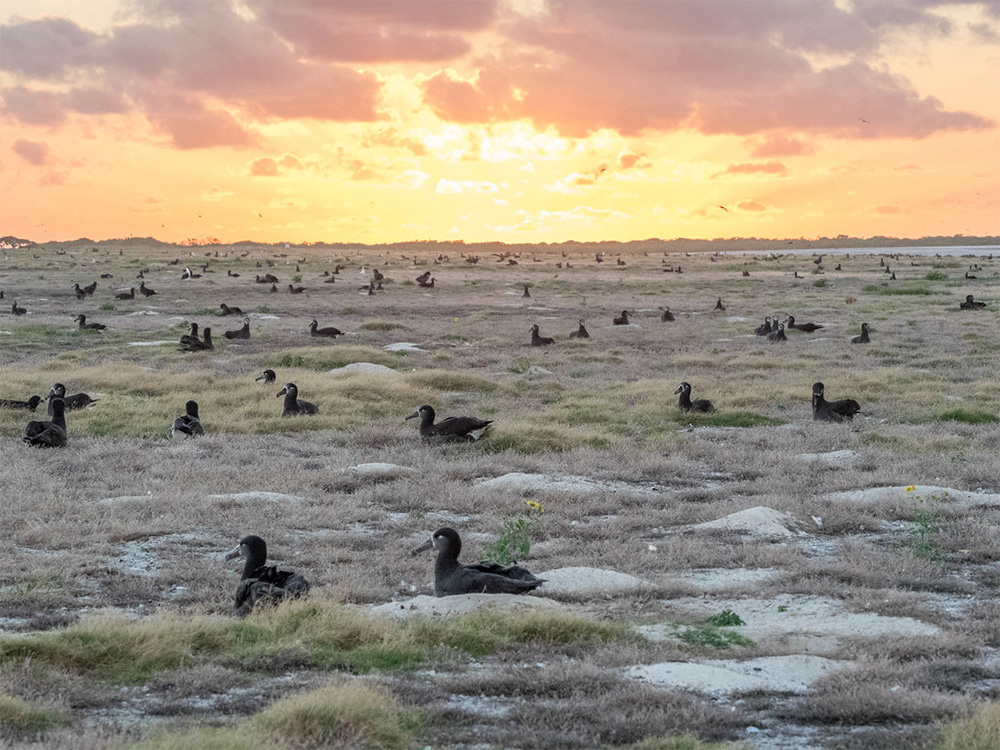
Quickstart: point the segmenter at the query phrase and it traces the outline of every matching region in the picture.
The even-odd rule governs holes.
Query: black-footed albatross
[[[278,392],[277,397],[285,396],[281,417],[286,417],[301,414],[305,414],[310,415],[319,413],[316,405],[310,402],[298,399],[298,387],[293,383],[286,383],[282,390]]]
[[[188,438],[205,434],[199,416],[199,406],[197,402],[193,400],[186,401],[186,413],[174,420],[170,433],[171,438],[183,436]]]
[[[544,579],[539,579],[522,567],[515,565],[508,568],[489,561],[463,565],[458,560],[462,545],[459,534],[451,527],[442,527],[434,532],[428,540],[411,551],[414,556],[434,547],[438,553],[435,564],[435,597],[475,593],[495,594],[499,593],[524,594],[542,585]]]
[[[262,374],[255,379],[255,381],[259,381],[263,380],[264,383],[267,384],[275,382],[276,378],[276,374],[274,370],[270,369],[265,369]]]
[[[690,396],[691,392],[691,385],[686,381],[681,383],[674,393],[679,395],[678,406],[686,411],[711,412],[716,410],[711,401],[701,398],[692,401]]]
[[[860,411],[860,406],[855,399],[843,399],[829,402],[825,400],[824,394],[825,386],[821,381],[813,384],[812,395],[813,420],[824,421],[841,422],[845,420],[853,420],[853,416]]]
[[[492,424],[492,420],[484,420],[470,416],[449,417],[436,424],[434,422],[436,414],[434,409],[428,405],[422,405],[417,411],[405,418],[407,420],[420,417],[419,433],[424,440],[437,440],[445,442],[472,442],[482,437]]]
[[[244,569],[234,599],[234,613],[239,616],[247,616],[258,603],[276,603],[285,598],[292,598],[301,596],[309,590],[310,585],[304,577],[292,571],[280,571],[277,566],[267,566],[267,545],[261,537],[254,535],[248,535],[239,540],[238,545],[224,557],[227,561],[241,556],[245,561]]]
[[[65,417],[65,404],[62,398],[55,397],[50,400],[50,406],[52,410],[52,421],[32,421],[27,424],[25,430],[24,442],[36,447],[61,447],[67,445],[67,431]]]

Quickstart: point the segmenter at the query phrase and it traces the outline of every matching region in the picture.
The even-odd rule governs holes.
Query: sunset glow
[[[372,243],[427,239],[520,242],[661,238],[976,235],[1000,235],[1000,3],[945,0],[570,0],[317,1],[313,0],[156,0],[110,1],[4,0],[0,7],[0,233],[39,241],[144,236],[175,242],[188,239]]]

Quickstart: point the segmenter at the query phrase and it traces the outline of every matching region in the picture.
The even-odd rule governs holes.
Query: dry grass
[[[290,281],[297,260],[265,246],[204,251],[123,243],[56,251],[53,245],[10,255],[0,269],[0,286],[30,311],[23,319],[0,315],[0,398],[44,395],[56,380],[101,399],[92,410],[69,413],[69,448],[46,453],[19,443],[28,413],[0,410],[0,468],[5,512],[0,521],[0,615],[3,680],[11,714],[59,717],[44,729],[20,728],[9,737],[20,746],[101,750],[143,739],[147,747],[259,747],[258,720],[293,721],[304,738],[337,722],[312,712],[310,693],[334,671],[389,675],[372,687],[415,743],[679,748],[741,738],[744,726],[786,716],[814,728],[829,747],[918,745],[933,723],[966,715],[993,676],[981,655],[1000,644],[995,540],[999,510],[943,504],[926,536],[937,554],[919,555],[913,545],[914,503],[903,500],[864,504],[828,500],[826,493],[886,485],[931,484],[969,490],[1000,491],[1000,397],[994,368],[1000,305],[994,297],[999,262],[983,259],[975,294],[991,304],[979,314],[961,313],[963,259],[916,258],[898,265],[895,289],[881,277],[877,257],[851,255],[840,273],[791,255],[775,261],[634,255],[623,269],[595,265],[589,250],[557,270],[555,254],[513,267],[405,260],[356,248],[336,284],[321,281],[346,255],[302,249],[302,295],[271,294],[252,277],[267,270]],[[806,699],[765,701],[758,711],[622,682],[619,669],[631,663],[691,658],[687,646],[637,642],[627,627],[633,622],[699,622],[671,604],[701,591],[682,579],[694,569],[773,569],[777,576],[736,590],[750,597],[819,593],[840,599],[848,610],[917,617],[944,628],[939,638],[844,641],[838,655],[865,662],[860,670],[828,678]],[[408,550],[438,525],[456,525],[471,561],[521,512],[525,498],[540,501],[546,510],[531,533],[531,570],[590,564],[646,578],[649,591],[623,596],[563,596],[574,615],[507,618],[486,615],[403,626],[366,617],[356,606],[431,592],[432,559],[410,557]],[[221,557],[246,532],[266,537],[272,561],[303,573],[313,584],[314,598],[234,623],[227,617],[240,570]],[[492,436],[478,445],[426,446],[405,416],[425,402],[444,416],[467,414],[495,420]],[[807,536],[773,541],[735,532],[696,534],[682,529],[760,504],[792,515]],[[584,477],[629,488],[526,493],[478,487],[478,481],[512,472]],[[856,397],[867,416],[839,426],[811,421],[810,385],[822,379],[829,398]],[[777,347],[751,334],[763,317],[776,312],[827,326]],[[191,321],[214,328],[216,351],[184,355],[176,345],[129,346],[135,342],[177,341]],[[169,442],[165,432],[190,397],[200,403],[205,439]],[[291,380],[321,411],[314,417],[281,418],[277,390]],[[719,408],[713,415],[681,413],[673,393],[682,379]],[[220,300],[249,312],[252,339],[237,344],[221,337],[238,319],[216,316]],[[446,703],[451,694],[483,695],[510,712],[493,718]],[[392,281],[375,298],[357,293],[359,265],[379,267]],[[144,268],[157,297],[127,303],[113,299]],[[417,470],[397,477],[365,478],[347,467],[382,461]],[[848,449],[859,455],[848,467],[826,468],[799,455]],[[199,282],[182,282],[168,259],[215,268]],[[307,336],[311,318],[349,332],[333,342]],[[121,683],[140,728],[131,729],[112,708]],[[110,326],[103,334],[81,334],[71,319],[81,312]],[[354,361],[385,365],[390,374],[329,373]],[[102,273],[115,274],[81,303],[71,291]],[[543,349],[526,346],[532,322],[558,342]],[[419,289],[410,279],[431,268],[438,281],[434,291]],[[851,346],[862,321],[871,324],[872,344]],[[567,339],[582,314],[592,339]],[[392,353],[385,345],[413,341],[424,352]],[[283,500],[232,497],[255,490],[283,494]],[[279,372],[274,386],[253,381],[266,366]],[[610,325],[623,307],[633,311],[634,326]],[[662,274],[663,261],[683,264],[685,274]],[[219,724],[186,728],[189,715]],[[678,320],[659,322],[666,303]],[[410,724],[411,702],[425,719]],[[710,312],[720,294],[728,311]]]

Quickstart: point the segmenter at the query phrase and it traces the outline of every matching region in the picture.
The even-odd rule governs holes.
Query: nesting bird
[[[228,339],[250,339],[250,326],[249,328],[250,321],[249,317],[245,317],[243,322],[243,326],[239,329],[233,330],[228,330],[224,332],[224,336]]]
[[[973,294],[967,294],[965,302],[960,303],[960,309],[967,310],[986,308],[986,303],[975,301]]]
[[[304,577],[292,571],[280,571],[277,566],[267,566],[267,549],[265,541],[257,535],[249,535],[240,539],[236,547],[224,556],[227,561],[241,556],[245,561],[240,583],[234,598],[234,613],[239,616],[245,616],[251,613],[258,603],[277,603],[283,599],[299,597],[308,592],[310,585]]]
[[[722,302],[721,296],[720,298],[718,298],[716,303],[713,309],[719,311],[725,311],[726,309]]]
[[[829,402],[825,400],[824,393],[825,387],[822,382],[813,383],[812,398],[813,420],[823,421],[840,422],[846,420],[853,420],[853,416],[861,410],[858,402],[852,399],[845,399]]]
[[[692,400],[690,396],[691,392],[691,385],[686,381],[681,383],[675,392],[675,395],[679,394],[678,406],[685,411],[694,411],[708,413],[716,410],[711,401],[701,398]]]
[[[613,319],[613,325],[629,325],[628,310],[622,310],[621,315]]]
[[[530,347],[551,345],[555,343],[554,339],[550,337],[542,337],[539,332],[539,327],[537,324],[533,324],[530,329],[531,334]]]
[[[293,383],[286,383],[282,390],[278,392],[277,397],[285,396],[281,417],[287,417],[301,414],[310,415],[318,414],[318,407],[314,404],[304,400],[298,399],[298,387]]]
[[[524,594],[542,585],[545,581],[536,577],[524,568],[517,565],[506,567],[488,561],[464,565],[458,561],[462,546],[459,534],[451,527],[443,527],[433,532],[430,539],[411,551],[414,556],[433,548],[438,552],[435,564],[435,597],[477,593],[496,594]]]
[[[28,400],[0,399],[0,408],[19,409],[26,409],[29,411],[34,412],[43,399],[37,395],[33,395]]]
[[[135,297],[135,288],[130,288],[129,292],[121,292],[116,294],[116,299],[123,300],[133,300]]]
[[[67,396],[65,384],[59,383],[55,383],[50,390],[48,397],[49,401],[48,410],[49,417],[54,415],[54,407],[53,402],[56,400],[62,400],[64,404],[65,410],[76,410],[85,408],[99,400],[91,398],[89,395],[83,392]]]
[[[589,338],[590,336],[584,324],[584,320],[582,317],[578,322],[578,329],[570,333],[570,338]]]
[[[243,316],[243,310],[237,306],[230,306],[225,303],[220,303],[220,316],[225,316],[234,315]]]
[[[762,324],[755,329],[755,334],[758,336],[766,336],[772,332],[772,319],[770,316],[766,316],[763,324]]]
[[[55,397],[50,399],[51,421],[31,421],[26,426],[23,441],[35,447],[61,447],[67,444],[67,430],[65,418],[66,403],[61,398]]]
[[[334,338],[344,334],[341,330],[335,327],[330,327],[318,328],[318,322],[314,318],[309,325],[310,336],[315,337],[323,337]]]
[[[769,341],[773,343],[787,341],[784,324],[777,322],[777,326],[772,328],[772,332],[767,336]]]
[[[193,400],[188,400],[185,406],[185,414],[176,418],[170,431],[170,436],[173,438],[181,436],[188,437],[200,436],[204,434],[204,430],[199,418],[199,406],[197,402]]]
[[[200,341],[197,337],[191,338],[185,344],[182,336],[181,351],[188,352],[194,352],[214,350],[214,345],[211,336],[211,328],[207,327],[203,329],[203,337]]]
[[[148,298],[157,294],[157,291],[151,288],[146,286],[144,281],[141,281],[139,289],[140,293],[142,293],[144,297]]]
[[[671,322],[675,321],[675,316],[670,312],[669,307],[665,307],[663,312],[661,315],[661,322]]]
[[[12,304],[11,310],[13,315],[18,316],[26,315],[27,311],[24,307],[19,307],[16,299]]]
[[[466,416],[448,417],[435,425],[436,412],[430,405],[422,405],[417,411],[405,418],[406,420],[420,418],[419,433],[423,439],[447,442],[470,442],[480,439],[488,430],[493,421]]]
[[[81,314],[74,319],[74,321],[78,322],[80,329],[87,330],[92,330],[103,331],[108,327],[104,324],[98,323],[87,323],[85,314]]]
[[[796,330],[804,332],[813,332],[823,328],[824,326],[820,324],[810,323],[800,324],[796,324],[794,316],[789,315],[787,321],[787,328],[790,330]]]
[[[262,374],[255,379],[255,381],[262,381],[266,384],[275,382],[276,378],[276,374],[274,370],[270,369],[265,369]]]
[[[870,343],[869,334],[869,327],[867,323],[861,323],[861,334],[857,336],[851,338],[851,343],[855,344],[866,343]]]

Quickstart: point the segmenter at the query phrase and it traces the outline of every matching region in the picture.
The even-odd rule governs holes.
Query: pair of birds
[[[811,323],[797,324],[793,315],[789,315],[784,325],[780,322],[777,315],[765,317],[764,323],[759,326],[755,329],[755,334],[759,336],[766,336],[781,330],[786,326],[790,330],[796,330],[804,332],[813,332],[825,327],[820,324]]]
[[[84,392],[67,396],[65,386],[61,383],[55,383],[47,396],[49,421],[34,420],[28,423],[25,428],[24,442],[36,447],[62,447],[67,444],[68,436],[65,415],[65,411],[84,408],[97,401]],[[39,396],[34,396],[25,403],[32,412],[42,400]]]
[[[462,565],[458,560],[462,547],[460,535],[451,527],[441,527],[435,531],[427,541],[412,550],[414,556],[433,548],[436,552],[434,596],[440,597],[475,593],[496,594],[524,594],[541,586],[544,582],[519,565],[505,566],[487,561]],[[285,599],[296,598],[308,592],[312,585],[301,575],[291,570],[281,571],[277,565],[267,566],[267,543],[259,536],[249,535],[240,539],[236,547],[225,555],[225,560],[240,558],[244,559],[244,567],[234,599],[234,613],[238,616],[248,616],[257,605],[277,603]]]
[[[555,343],[554,338],[540,335],[539,327],[537,324],[533,324],[530,329],[531,337],[529,345],[534,347],[551,345]],[[578,320],[578,329],[570,333],[569,338],[573,339],[577,338],[584,339],[590,338],[590,335],[585,326],[585,320],[582,318]]]
[[[180,339],[180,350],[186,352],[193,352],[214,350],[214,346],[211,335],[211,327],[206,327],[203,332],[202,338],[199,338],[199,324],[193,321],[190,325],[191,329],[189,334],[182,335]]]

